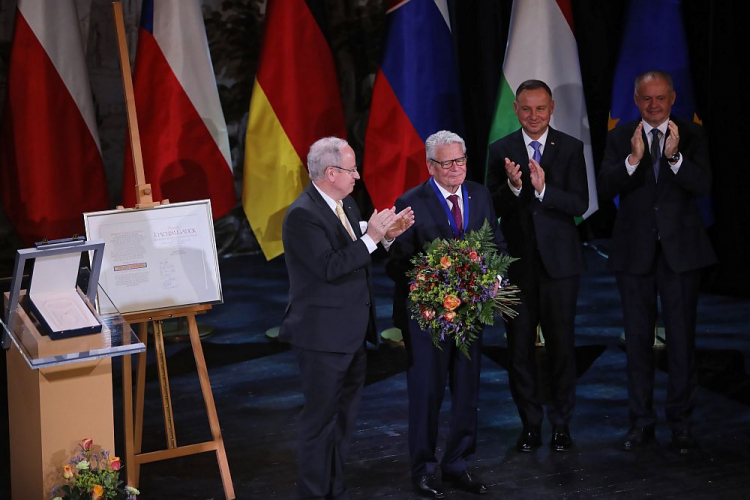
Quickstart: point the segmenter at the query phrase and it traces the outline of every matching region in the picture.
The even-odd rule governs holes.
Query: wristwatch
[[[681,157],[681,155],[679,151],[678,151],[668,158],[668,162],[673,163],[675,163],[679,161]]]

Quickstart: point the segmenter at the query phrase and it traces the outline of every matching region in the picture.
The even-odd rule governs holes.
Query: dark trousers
[[[299,419],[299,434],[298,457],[299,475],[298,494],[300,499],[318,499],[329,498],[345,500],[350,498],[344,481],[343,466],[347,459],[366,374],[366,351],[363,345],[355,354],[324,352],[295,348],[299,363],[305,404]]]
[[[509,349],[509,376],[511,392],[518,409],[524,427],[542,425],[544,412],[537,385],[537,371],[535,345],[537,325],[541,325],[549,364],[549,380],[539,382],[549,384],[551,399],[548,404],[547,416],[553,426],[569,425],[575,403],[576,370],[574,326],[580,275],[555,280],[547,274],[538,253],[532,258],[521,260],[510,267],[510,281],[519,287],[521,303],[517,308],[518,315],[506,323],[507,338]]]
[[[440,465],[443,473],[458,474],[467,469],[466,458],[474,453],[477,433],[477,414],[481,357],[481,336],[469,347],[470,361],[456,347],[452,340],[442,342],[442,351],[434,346],[429,335],[420,329],[416,321],[410,318],[404,338],[409,358],[409,365],[407,369],[407,379],[409,402],[409,448],[412,480],[416,480],[425,475],[435,475],[438,463],[436,452],[439,424],[439,414],[448,382],[451,392],[451,422],[444,453]]]
[[[669,372],[666,406],[666,418],[674,431],[689,431],[695,396],[696,380],[694,355],[697,305],[701,270],[676,274],[669,266],[662,252],[657,250],[653,274],[637,275],[620,273],[616,275],[623,308],[627,358],[627,367],[630,420],[633,426],[642,427],[652,425],[656,422],[656,414],[653,406],[654,362],[653,346],[657,312],[657,293],[660,299],[666,335],[666,347]]]

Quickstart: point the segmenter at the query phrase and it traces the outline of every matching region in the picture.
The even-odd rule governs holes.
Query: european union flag
[[[615,70],[609,126],[611,130],[620,122],[627,122],[637,119],[641,116],[633,100],[635,76],[650,70],[662,70],[668,72],[673,78],[676,100],[671,113],[680,118],[701,123],[696,113],[694,95],[689,65],[688,48],[682,15],[681,0],[631,0],[626,18],[624,32],[618,62]],[[701,213],[707,226],[711,226],[714,222],[710,196],[698,201]]]

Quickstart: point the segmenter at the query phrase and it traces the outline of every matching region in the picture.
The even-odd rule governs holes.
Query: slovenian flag
[[[676,97],[671,113],[682,119],[702,124],[697,114],[690,71],[687,40],[683,22],[681,0],[631,0],[626,18],[618,61],[615,70],[609,125],[611,131],[619,122],[626,123],[640,118],[640,113],[634,102],[634,81],[637,75],[650,70],[664,70],[672,76]],[[706,226],[712,225],[714,221],[711,198],[706,196],[698,201],[698,206]],[[656,25],[660,26],[660,30],[655,31],[648,29]]]
[[[78,17],[74,0],[20,0],[17,5],[15,23],[9,66],[8,93],[0,127],[0,194],[5,212],[23,243],[27,245],[45,238],[52,239],[84,234],[82,212],[107,209],[109,201]]]
[[[513,109],[516,88],[525,80],[534,79],[545,81],[552,91],[555,107],[550,124],[554,128],[583,141],[589,192],[589,207],[582,218],[586,218],[598,209],[594,164],[587,110],[584,94],[570,0],[514,0],[509,31],[509,36],[493,122],[490,133],[489,144],[521,128]],[[534,39],[529,39],[531,33]]]
[[[366,132],[363,171],[364,182],[374,206],[378,209],[391,207],[396,198],[405,191],[430,177],[425,164],[424,142],[428,136],[440,130],[449,130],[461,135],[463,131],[460,88],[448,9],[446,0],[389,0],[386,18],[387,26],[381,63],[375,80],[368,125]]]
[[[205,32],[200,0],[143,0],[141,19],[134,71],[134,88],[144,167],[145,181],[151,185],[153,201],[169,200],[175,202],[210,199],[214,219],[223,216],[236,205],[236,198],[227,129],[221,106]],[[136,203],[134,173],[131,152],[128,146],[123,172],[123,205],[129,207]]]
[[[259,65],[249,109],[248,127],[246,134],[242,204],[248,220],[265,256],[269,260],[283,253],[281,232],[283,219],[287,209],[309,182],[305,162],[309,148],[316,140],[328,136],[346,137],[346,127],[334,60],[322,28],[325,17],[324,0],[268,0],[265,31]]]

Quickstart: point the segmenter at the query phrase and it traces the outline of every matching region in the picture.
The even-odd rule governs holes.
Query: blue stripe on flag
[[[152,34],[153,34],[153,24],[154,8],[154,4],[153,0],[144,0],[142,4],[141,17],[141,28],[146,30]]]
[[[381,68],[410,121],[423,141],[431,134],[442,129],[448,129],[459,134],[463,133],[461,101],[454,47],[451,33],[434,0],[412,0],[388,14],[386,40]]]

